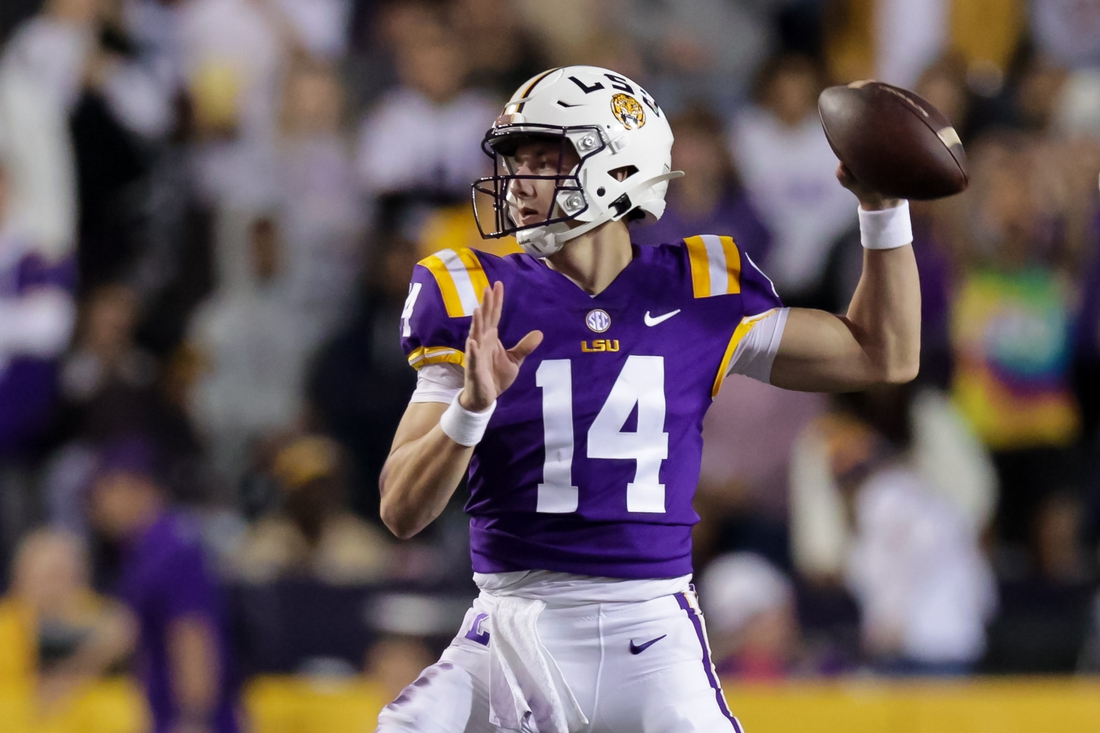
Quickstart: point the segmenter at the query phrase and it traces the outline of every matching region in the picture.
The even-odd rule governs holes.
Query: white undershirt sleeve
[[[459,365],[448,363],[432,364],[421,367],[418,372],[417,386],[409,402],[438,402],[450,404],[464,386],[464,369]]]
[[[731,361],[727,374],[740,374],[770,385],[772,366],[780,345],[789,313],[789,308],[779,308],[755,322],[738,345]]]

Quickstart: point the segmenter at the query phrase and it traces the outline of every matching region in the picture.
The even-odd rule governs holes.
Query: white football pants
[[[548,606],[537,619],[538,636],[555,661],[590,723],[581,733],[743,733],[740,724],[729,711],[710,658],[703,619],[694,593],[690,591],[639,603],[597,603],[560,607]],[[462,628],[436,664],[431,666],[380,713],[377,733],[502,733],[503,729],[489,723],[489,645],[493,643],[486,624],[495,599],[482,593],[467,613]]]

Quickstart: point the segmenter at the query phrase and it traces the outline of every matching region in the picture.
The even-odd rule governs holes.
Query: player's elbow
[[[895,360],[884,366],[880,378],[880,382],[887,385],[900,385],[908,383],[912,381],[918,376],[919,370],[919,357]]]
[[[882,382],[888,385],[902,385],[913,381],[917,376],[919,371],[919,367],[911,367],[907,365],[906,367],[894,370],[888,372]]]
[[[409,539],[417,534],[421,528],[409,514],[398,509],[387,502],[383,499],[380,512],[383,523],[398,539]]]
[[[417,521],[416,516],[408,510],[408,507],[397,500],[398,494],[394,486],[387,486],[387,476],[384,469],[378,484],[381,492],[380,517],[384,525],[398,538],[404,540],[415,536],[424,526]]]

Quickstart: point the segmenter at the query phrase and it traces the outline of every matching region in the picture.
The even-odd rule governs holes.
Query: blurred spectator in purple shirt
[[[75,288],[75,267],[71,256],[52,257],[41,251],[12,218],[6,216],[8,191],[3,161],[0,159],[0,405],[0,456],[9,456],[26,447],[27,440],[46,424],[56,392],[57,358],[68,343],[76,316],[72,293]]]
[[[725,133],[720,119],[706,108],[696,107],[670,121],[676,138],[673,162],[674,168],[685,171],[685,177],[670,186],[667,207],[660,221],[651,226],[639,229],[631,235],[634,241],[643,244],[674,242],[684,237],[702,234],[731,235],[742,252],[747,254],[756,262],[763,262],[771,243],[771,236],[749,201],[737,178],[733,163],[725,144]]]
[[[117,592],[135,617],[137,632],[135,666],[142,679],[155,733],[233,733],[238,730],[233,680],[220,600],[212,573],[207,568],[197,528],[170,510],[157,477],[157,461],[153,446],[144,438],[128,437],[106,447],[100,455],[98,471],[89,493],[89,510],[92,522],[100,533],[121,546]]]

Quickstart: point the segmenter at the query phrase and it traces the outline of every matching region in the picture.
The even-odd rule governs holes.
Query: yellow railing
[[[851,681],[760,686],[725,685],[729,702],[749,733],[1016,733],[1100,733],[1100,678],[1053,679],[1041,678],[944,682],[917,682]],[[249,683],[244,702],[250,718],[250,733],[370,733],[385,699],[377,687],[365,682],[313,681],[297,678],[266,677]],[[0,688],[0,730],[4,733],[143,733],[148,726],[139,691],[126,680],[99,682],[66,703],[47,710],[36,709],[27,690]]]
[[[797,683],[774,687],[726,685],[727,700],[749,733],[1011,733],[1100,733],[1100,679],[1023,679],[917,682],[852,681],[827,683]]]

